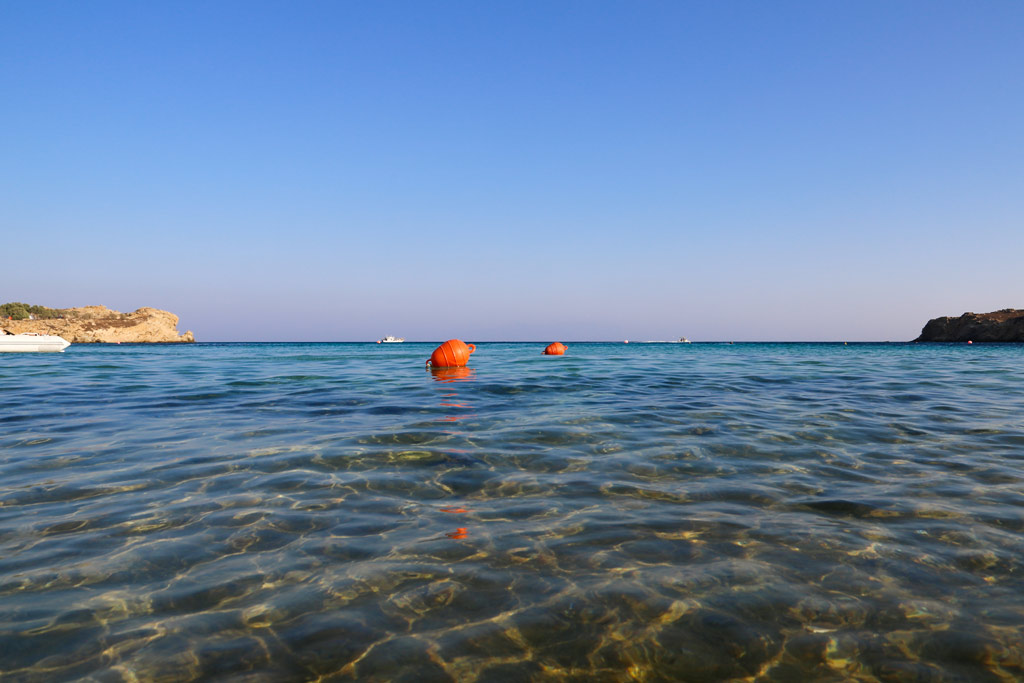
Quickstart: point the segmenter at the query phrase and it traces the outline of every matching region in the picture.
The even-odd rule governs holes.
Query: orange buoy
[[[433,353],[427,364],[436,368],[453,367],[462,367],[466,365],[469,359],[470,354],[474,352],[476,347],[472,344],[467,344],[457,339],[451,339],[440,345]]]
[[[568,347],[560,342],[554,342],[546,347],[542,354],[549,355],[563,355]]]

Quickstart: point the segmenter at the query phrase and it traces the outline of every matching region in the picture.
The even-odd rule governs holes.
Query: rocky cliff
[[[1024,310],[1016,309],[1004,309],[999,311],[979,314],[969,312],[957,317],[943,317],[930,320],[924,327],[920,336],[913,341],[954,342],[1024,342]]]
[[[64,318],[33,320],[0,320],[0,328],[14,334],[29,332],[58,335],[71,343],[194,342],[194,336],[190,330],[180,335],[177,330],[178,316],[166,311],[145,307],[127,314],[111,310],[103,306],[90,306],[63,310]]]

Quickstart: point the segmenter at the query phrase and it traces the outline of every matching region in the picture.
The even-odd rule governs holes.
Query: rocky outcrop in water
[[[40,334],[58,335],[72,343],[195,342],[192,331],[179,334],[177,330],[178,316],[166,311],[145,307],[126,314],[99,305],[61,310],[65,317],[33,320],[0,320],[0,328],[14,334],[32,332]]]
[[[922,342],[1024,342],[1024,310],[1016,309],[1003,309],[995,312],[979,314],[969,312],[957,317],[943,317],[930,320],[924,327],[919,337],[913,341]]]

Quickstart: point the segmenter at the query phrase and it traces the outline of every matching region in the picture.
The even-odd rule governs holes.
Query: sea
[[[478,344],[467,368],[430,370],[424,365],[436,343],[203,343],[184,345],[74,345],[61,354],[0,354],[0,680],[9,681],[1003,681],[1024,679],[1024,344],[572,343],[564,356],[543,356],[544,342]]]

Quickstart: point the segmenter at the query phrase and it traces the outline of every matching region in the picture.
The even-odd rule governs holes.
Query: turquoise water
[[[320,344],[74,345],[65,354],[3,354],[0,366],[0,679],[17,681],[366,680],[466,681],[793,680],[994,681],[1024,678],[1024,345],[571,344],[565,357],[540,356],[544,344],[480,343],[467,371],[426,371],[433,344]]]

